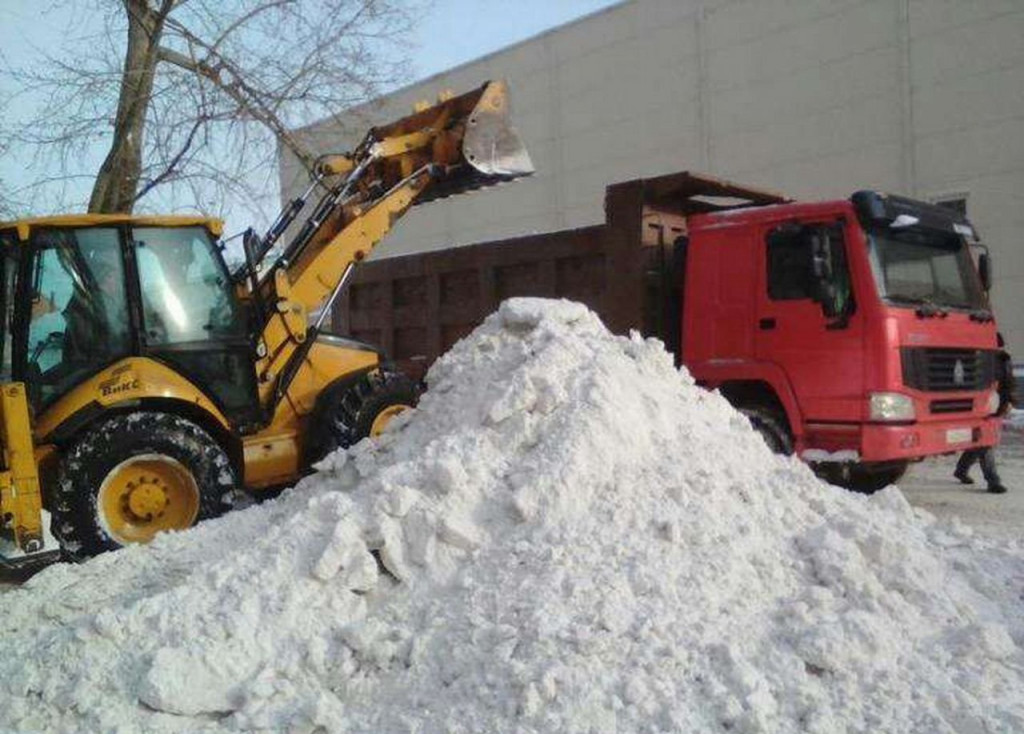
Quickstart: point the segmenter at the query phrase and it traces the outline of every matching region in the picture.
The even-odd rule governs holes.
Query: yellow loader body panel
[[[247,489],[258,490],[293,482],[301,476],[305,430],[307,419],[323,389],[338,379],[370,371],[379,366],[379,354],[369,351],[349,348],[318,340],[312,346],[283,399],[278,405],[271,422],[266,428],[243,439],[244,457],[244,482]]]
[[[70,419],[91,406],[97,405],[106,408],[129,405],[148,399],[176,400],[198,407],[225,430],[230,430],[230,424],[221,411],[203,392],[175,370],[157,361],[144,357],[129,357],[114,364],[73,388],[37,419],[35,435],[44,442]]]
[[[0,363],[11,375],[0,379],[0,427],[4,462],[0,469],[0,545],[0,563],[47,552],[43,510],[53,513],[53,532],[65,553],[77,558],[148,540],[159,531],[181,529],[224,511],[236,489],[265,490],[293,483],[327,452],[379,433],[395,415],[416,403],[418,386],[385,365],[376,349],[324,333],[325,319],[356,268],[411,206],[532,174],[533,164],[509,120],[510,111],[505,83],[494,80],[459,96],[443,91],[435,104],[420,103],[412,114],[371,129],[353,151],[319,158],[306,193],[289,202],[263,237],[249,230],[241,241],[245,261],[236,269],[225,259],[221,221],[203,216],[158,216],[128,213],[59,215],[0,222],[0,295],[14,294],[0,300]]]

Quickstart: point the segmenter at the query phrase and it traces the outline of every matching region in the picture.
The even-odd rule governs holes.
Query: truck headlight
[[[1000,399],[998,391],[992,390],[989,395],[987,402],[987,414],[997,414],[1000,404]]]
[[[900,393],[886,392],[870,393],[869,403],[870,407],[870,421],[913,421],[916,416],[913,400],[908,396]]]

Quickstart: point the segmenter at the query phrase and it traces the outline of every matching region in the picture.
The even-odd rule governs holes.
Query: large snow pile
[[[376,732],[1024,732],[1024,549],[973,538],[968,528],[916,515],[894,487],[868,499],[825,486],[797,461],[772,456],[742,416],[675,368],[658,342],[611,336],[589,310],[569,302],[512,299],[433,367],[421,408],[381,439],[329,457],[321,471],[275,501],[79,566],[53,568],[0,600],[0,729],[70,731],[207,731],[240,730]]]

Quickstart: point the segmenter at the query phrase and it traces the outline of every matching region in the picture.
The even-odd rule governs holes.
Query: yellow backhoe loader
[[[0,413],[3,466],[0,476],[0,562],[8,566],[44,562],[60,556],[80,558],[153,538],[160,531],[185,528],[223,512],[239,488],[256,494],[292,483],[328,452],[379,432],[390,418],[416,401],[416,385],[388,368],[375,347],[321,332],[324,319],[355,268],[411,205],[533,173],[532,162],[508,120],[508,96],[503,82],[491,82],[462,96],[443,95],[435,105],[420,104],[412,115],[372,130],[350,154],[322,157],[309,188],[287,205],[266,234],[245,233],[245,264],[232,274],[218,245],[222,223],[208,218],[131,215],[67,215],[0,223],[0,305],[3,354]],[[46,511],[52,516],[49,535],[43,524]]]

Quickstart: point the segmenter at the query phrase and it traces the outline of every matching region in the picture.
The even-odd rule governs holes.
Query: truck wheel
[[[752,426],[762,437],[769,448],[774,453],[784,455],[792,455],[794,449],[792,437],[786,425],[785,419],[768,409],[756,407],[740,408],[739,411],[748,418]]]
[[[207,432],[191,421],[171,413],[139,412],[115,415],[91,429],[73,444],[60,460],[51,531],[71,558],[89,557],[130,544],[147,543],[160,531],[187,529],[199,521],[219,515],[228,508],[224,498],[237,486],[237,476],[226,452]]]
[[[818,472],[825,480],[833,484],[855,492],[866,494],[872,494],[900,480],[909,466],[908,462],[878,464],[853,464],[843,468],[834,465],[823,472]]]
[[[307,433],[306,466],[310,466],[339,448],[346,448],[367,437],[378,436],[396,415],[415,406],[420,394],[415,382],[396,372],[375,372],[350,381],[346,380],[329,387],[320,395],[311,416]]]

